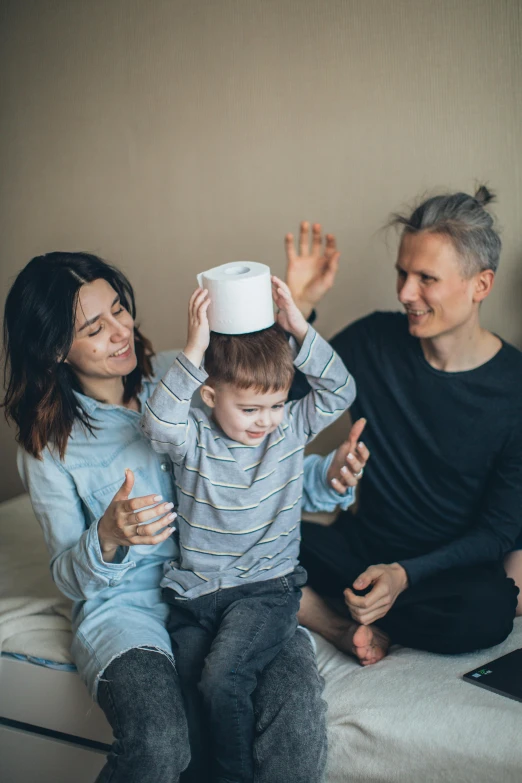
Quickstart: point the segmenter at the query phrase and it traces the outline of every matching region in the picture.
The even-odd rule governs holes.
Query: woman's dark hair
[[[449,237],[461,259],[464,274],[471,277],[478,272],[489,269],[496,273],[498,266],[501,248],[501,241],[492,216],[485,208],[490,203],[495,200],[495,195],[484,185],[480,185],[474,196],[461,192],[435,196],[424,201],[410,214],[393,214],[389,224],[403,229],[403,233],[418,233],[423,231],[445,235]]]
[[[6,418],[14,421],[17,426],[17,440],[26,451],[38,458],[49,441],[54,444],[62,460],[74,422],[78,419],[92,435],[96,427],[75,393],[82,391],[75,373],[65,361],[74,339],[76,309],[80,289],[84,284],[100,279],[106,280],[119,295],[121,304],[135,318],[136,311],[134,293],[130,283],[123,273],[97,256],[83,252],[52,252],[32,259],[18,275],[7,296],[4,317],[4,345],[5,357],[4,382],[6,391],[3,404]],[[124,401],[128,402],[141,390],[143,377],[151,377],[152,345],[134,325],[135,348],[138,366],[124,379]]]

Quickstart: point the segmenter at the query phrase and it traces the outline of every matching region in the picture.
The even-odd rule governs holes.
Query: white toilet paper
[[[264,264],[248,261],[237,261],[222,265],[198,274],[197,279],[200,287],[208,289],[212,303],[207,311],[211,330],[225,334],[240,334],[254,332],[267,328],[275,323],[270,274],[270,268]]]

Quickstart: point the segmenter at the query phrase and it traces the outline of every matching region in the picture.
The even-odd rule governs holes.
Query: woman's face
[[[118,294],[105,279],[99,279],[81,286],[78,297],[78,304],[76,309],[75,334],[74,340],[66,360],[75,372],[83,386],[89,386],[93,381],[126,376],[136,367],[137,362],[134,343],[134,323],[131,314],[121,306]]]

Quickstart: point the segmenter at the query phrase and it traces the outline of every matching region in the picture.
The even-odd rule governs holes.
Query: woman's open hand
[[[158,495],[151,495],[128,499],[134,484],[134,473],[127,468],[124,482],[113,498],[98,524],[98,535],[104,560],[108,563],[112,561],[119,546],[130,546],[140,544],[153,545],[158,544],[167,539],[174,531],[172,523],[177,514],[172,511],[173,503],[161,503],[162,497]],[[161,518],[149,524],[141,524],[162,514]]]
[[[349,487],[355,487],[362,477],[364,469],[371,453],[360,439],[366,423],[366,419],[362,418],[354,422],[347,439],[338,447],[327,473],[327,479],[330,485],[340,494],[344,494]]]

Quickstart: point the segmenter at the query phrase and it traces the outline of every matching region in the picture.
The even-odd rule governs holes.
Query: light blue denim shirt
[[[98,428],[94,437],[76,422],[69,439],[64,460],[60,460],[53,447],[45,448],[40,461],[20,449],[18,455],[18,467],[49,549],[52,576],[59,589],[73,601],[73,640],[71,652],[81,675],[95,699],[99,679],[110,662],[131,648],[149,647],[173,660],[170,640],[165,628],[168,608],[162,599],[160,587],[164,563],[178,555],[176,534],[157,546],[139,545],[121,549],[113,563],[103,561],[96,525],[124,480],[125,468],[133,469],[135,481],[131,497],[160,493],[166,501],[176,501],[169,458],[154,452],[139,426],[141,414],[120,406],[105,404],[83,395],[78,395],[86,411],[93,417]],[[353,501],[353,493],[342,496],[326,486],[325,479],[331,456],[323,458],[312,455],[305,460],[305,487],[303,507],[308,511],[333,510],[339,503],[346,509]],[[172,365],[177,352],[164,352],[153,359],[154,378],[143,383],[140,401],[142,407],[154,390],[156,383]]]

